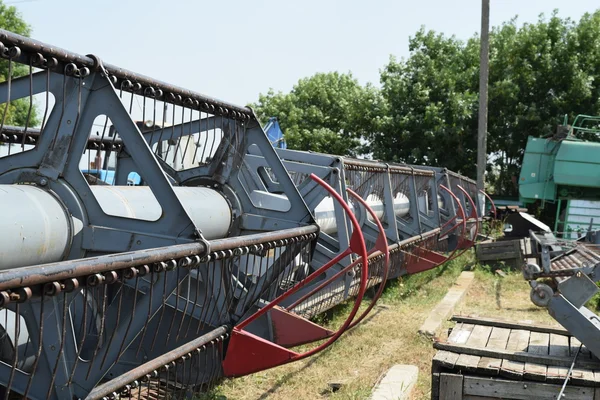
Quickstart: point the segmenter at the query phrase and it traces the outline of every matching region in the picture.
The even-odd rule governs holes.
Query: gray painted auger
[[[306,357],[323,349],[365,317],[356,313],[367,288],[379,285],[379,295],[387,279],[434,268],[472,245],[480,225],[474,182],[444,169],[383,163],[322,154],[273,149],[251,109],[233,105],[110,65],[93,55],[83,56],[5,31],[0,31],[0,55],[11,74],[0,86],[0,102],[4,103],[0,133],[0,250],[0,394],[36,399],[51,399],[186,396],[206,390],[223,376],[238,376]],[[307,319],[353,297],[355,306],[340,329],[330,332]],[[29,109],[25,126],[9,126],[14,103]],[[295,353],[291,347],[324,339],[325,343],[305,353]],[[13,71],[30,71],[23,76],[13,76]],[[35,114],[42,123],[33,128]]]

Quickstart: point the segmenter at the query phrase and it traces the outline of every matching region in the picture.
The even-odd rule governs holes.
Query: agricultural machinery
[[[431,269],[461,254],[472,245],[481,229],[480,196],[473,181],[443,168],[394,164],[272,147],[251,108],[237,106],[110,65],[94,55],[83,56],[0,29],[0,54],[9,74],[0,85],[0,209],[4,210],[0,222],[0,383],[5,397],[38,399],[187,397],[205,390],[223,377],[236,377],[306,358],[328,347],[345,332],[360,323],[377,302],[386,280]],[[335,329],[315,324],[311,318],[343,302],[354,304],[342,324]],[[24,126],[13,126],[16,110],[26,110]],[[364,299],[369,306],[358,310]]]
[[[553,232],[546,226],[544,230],[532,229],[530,234],[534,259],[529,261],[523,269],[524,275],[531,285],[531,299],[533,303],[548,310],[549,314],[598,357],[600,357],[600,320],[593,307],[588,307],[589,300],[599,291],[597,283],[600,279],[600,192],[600,145],[597,141],[600,118],[586,115],[578,115],[571,126],[567,125],[567,120],[560,126],[555,134],[544,138],[530,137],[526,146],[519,182],[520,197],[524,203],[542,202],[556,205],[556,219]]]

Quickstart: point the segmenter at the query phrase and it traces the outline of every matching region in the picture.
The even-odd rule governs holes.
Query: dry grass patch
[[[443,267],[389,283],[382,298],[370,317],[354,330],[346,334],[330,348],[309,359],[261,372],[250,376],[224,381],[209,397],[213,399],[246,400],[363,399],[367,399],[378,380],[393,364],[411,364],[419,367],[419,378],[414,394],[414,399],[429,399],[431,387],[430,377],[431,359],[435,353],[431,341],[419,336],[417,331],[430,312],[442,298],[461,272],[475,263],[471,252]],[[487,317],[548,322],[553,322],[546,312],[535,307],[529,300],[529,287],[519,273],[511,272],[504,278],[495,275],[486,267],[477,267],[473,284],[455,313]],[[345,304],[334,309],[333,317],[322,322],[331,327],[339,326],[350,306]],[[332,392],[329,385],[332,381],[342,383],[340,390]]]

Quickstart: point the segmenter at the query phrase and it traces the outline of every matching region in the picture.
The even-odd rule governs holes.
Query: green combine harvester
[[[544,138],[529,137],[525,151],[519,181],[520,200],[526,207],[540,201],[543,208],[547,203],[556,205],[556,214],[554,231],[566,239],[576,239],[586,232],[600,229],[600,141],[600,116],[577,115],[572,126],[568,126],[566,117],[563,125],[559,126],[555,135]]]

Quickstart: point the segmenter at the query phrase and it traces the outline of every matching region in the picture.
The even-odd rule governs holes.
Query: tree
[[[477,81],[478,67],[478,51],[473,45],[465,47],[463,43],[453,37],[447,38],[432,31],[427,32],[422,28],[409,42],[411,56],[406,60],[398,62],[393,56],[381,72],[382,94],[388,105],[389,114],[381,131],[372,133],[370,150],[375,158],[388,161],[441,166],[463,173],[474,174],[476,162],[476,121],[478,95],[473,86]]]
[[[576,114],[600,115],[600,10],[592,14],[585,14],[577,24],[569,19],[561,19],[555,11],[548,21],[542,14],[537,23],[518,26],[516,18],[492,30],[490,37],[490,58],[488,148],[489,153],[488,178],[497,193],[515,195],[517,191],[515,176],[517,176],[528,136],[542,136],[551,134],[567,113],[571,122]],[[410,57],[402,62],[392,58],[381,73],[382,95],[388,104],[389,115],[380,131],[371,134],[371,147],[374,157],[387,160],[444,166],[475,178],[476,148],[476,122],[478,107],[479,39],[475,36],[465,42],[422,29],[410,41]]]
[[[517,177],[528,136],[545,136],[555,132],[556,126],[562,124],[565,113],[571,122],[577,114],[600,115],[600,11],[584,15],[577,24],[569,19],[560,19],[556,10],[548,21],[542,15],[537,23],[523,25],[519,30],[515,19],[494,30],[493,41],[495,52],[490,68],[490,122],[489,126],[490,150],[496,154],[495,162],[500,172],[495,178],[495,189],[501,193],[516,194],[515,175]]]
[[[30,98],[24,98],[14,101],[12,101],[6,113],[4,124],[9,125],[24,126],[27,124],[29,127],[38,125],[40,121],[34,104],[30,107]],[[30,26],[23,20],[21,15],[14,6],[7,6],[0,0],[0,28],[25,36],[29,36],[31,32]],[[29,66],[27,66],[13,62],[11,66],[12,69],[11,80],[29,74]],[[0,82],[6,82],[9,76],[9,60],[2,58],[0,61]],[[1,123],[6,105],[0,105],[0,121]]]
[[[344,155],[357,155],[362,151],[361,138],[378,129],[384,105],[378,91],[370,85],[362,86],[349,74],[341,74],[337,72],[318,73],[308,78],[300,79],[290,93],[275,93],[271,90],[266,95],[260,94],[258,103],[252,106],[261,120],[265,121],[270,117],[277,117],[284,133],[288,148]]]

